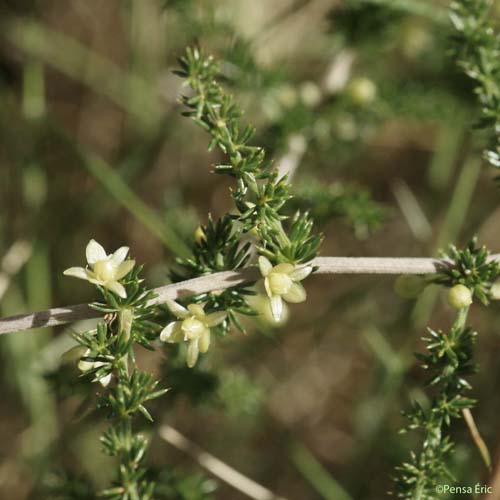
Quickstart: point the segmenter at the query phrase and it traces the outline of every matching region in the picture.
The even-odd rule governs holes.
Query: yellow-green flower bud
[[[394,291],[400,296],[406,299],[412,299],[417,298],[419,294],[423,291],[426,285],[425,279],[420,276],[414,275],[401,275],[394,281]]]
[[[202,227],[200,226],[198,226],[195,231],[194,234],[194,238],[197,244],[200,245],[204,241],[206,241],[206,236],[204,231]]]
[[[449,290],[448,295],[448,302],[453,308],[460,309],[470,306],[472,303],[472,294],[471,290],[462,284],[459,284],[454,286]]]
[[[373,81],[367,78],[361,77],[352,80],[347,87],[347,92],[349,97],[356,105],[363,106],[367,105],[371,103],[375,100],[377,93],[377,87]]]

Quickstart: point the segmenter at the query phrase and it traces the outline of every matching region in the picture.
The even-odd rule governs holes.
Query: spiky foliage
[[[486,306],[489,302],[488,296],[491,284],[498,276],[500,272],[498,262],[489,259],[489,252],[484,246],[478,247],[476,238],[474,238],[464,250],[458,250],[453,244],[447,252],[443,254],[444,259],[448,259],[453,263],[448,267],[444,267],[441,273],[437,275],[433,282],[450,287],[459,284],[464,285],[472,291],[474,295]]]
[[[440,481],[453,478],[446,465],[453,450],[453,444],[446,432],[454,419],[460,418],[462,410],[473,407],[475,401],[464,394],[472,388],[464,377],[473,373],[475,368],[472,358],[476,333],[471,328],[455,324],[448,332],[428,330],[429,335],[423,339],[426,344],[427,352],[416,356],[422,362],[422,368],[429,373],[428,385],[433,389],[433,395],[429,409],[414,402],[412,409],[404,414],[409,419],[409,425],[402,431],[419,430],[424,434],[421,450],[417,453],[412,452],[409,460],[397,468],[398,474],[394,493],[399,498],[430,500],[436,498],[436,488]]]
[[[316,254],[322,237],[312,233],[313,222],[306,213],[297,212],[290,222],[288,233],[283,226],[287,217],[282,212],[283,206],[290,197],[289,186],[285,178],[279,178],[271,163],[265,161],[263,148],[248,145],[254,129],[247,127],[240,133],[240,110],[215,80],[218,70],[212,58],[203,56],[197,49],[189,50],[181,61],[180,75],[186,78],[195,95],[184,99],[189,116],[212,135],[211,147],[218,146],[227,156],[229,162],[215,166],[216,173],[226,174],[236,179],[236,186],[232,192],[237,212],[214,220],[210,216],[207,224],[198,228],[195,234],[192,256],[177,260],[177,269],[172,272],[173,281],[177,281],[220,271],[240,269],[248,263],[252,255],[252,248],[276,262],[301,263],[310,261]],[[104,300],[91,306],[107,316],[95,329],[75,336],[78,343],[85,349],[80,359],[80,367],[89,381],[99,382],[107,388],[98,396],[97,407],[113,422],[102,438],[105,453],[119,459],[118,475],[113,486],[101,492],[101,496],[111,499],[147,500],[159,494],[148,470],[143,464],[148,441],[133,429],[133,420],[138,413],[151,422],[153,417],[147,407],[148,402],[163,395],[168,389],[157,389],[158,382],[151,374],[139,370],[135,358],[136,345],[152,349],[152,342],[158,338],[161,327],[158,321],[177,320],[175,308],[158,308],[154,303],[154,294],[146,289],[140,276],[141,267],[137,267],[120,279],[125,291],[122,298],[105,287],[106,281],[96,285]],[[225,312],[229,321],[224,320],[213,326],[214,331],[225,334],[232,324],[244,331],[238,316],[255,314],[246,301],[246,296],[254,293],[246,284],[216,293],[204,294],[189,298],[186,302],[202,304],[207,312]],[[105,254],[107,260],[94,265],[113,265]],[[176,304],[177,311],[184,311],[181,305]]]
[[[231,216],[226,214],[215,222],[210,215],[207,224],[198,228],[194,243],[192,256],[185,259],[177,259],[178,268],[172,270],[171,274],[173,281],[179,281],[214,272],[239,269],[245,266],[250,258],[251,241],[242,242],[243,234],[241,226],[236,224]],[[244,332],[244,327],[238,318],[238,314],[251,315],[255,314],[246,302],[246,297],[255,293],[246,284],[225,290],[219,293],[203,294],[189,300],[206,303],[210,309],[227,311],[230,322],[226,322],[217,329],[224,333],[228,331],[231,323]]]
[[[486,129],[489,139],[489,147],[485,153],[486,158],[492,166],[500,169],[500,37],[492,22],[492,0],[457,0],[451,4],[451,18],[456,31],[455,40],[455,53],[459,65],[474,82],[475,86],[474,91],[479,101],[481,108],[481,117],[477,124],[479,128]]]
[[[239,269],[248,263],[254,249],[275,263],[285,262],[296,264],[307,262],[316,256],[323,236],[313,233],[313,222],[307,213],[298,212],[288,223],[284,205],[291,198],[290,187],[285,176],[280,178],[271,161],[266,160],[264,148],[249,144],[255,132],[253,126],[241,124],[242,111],[230,95],[226,94],[217,81],[219,70],[214,58],[205,55],[197,49],[187,49],[186,54],[179,60],[180,68],[176,73],[185,79],[193,91],[192,95],[182,97],[183,102],[189,110],[183,113],[211,135],[209,150],[218,147],[227,159],[213,167],[216,173],[230,176],[235,179],[235,187],[230,191],[237,210],[214,221],[210,216],[208,223],[197,230],[191,258],[177,260],[179,267],[173,274],[174,281],[218,271]],[[243,332],[244,328],[237,314],[251,315],[255,313],[246,301],[246,296],[254,293],[245,286],[238,286],[217,294],[206,294],[190,300],[207,302],[209,306],[227,311],[230,322],[226,322],[222,327],[225,332],[231,322]]]
[[[78,343],[86,349],[80,361],[88,365],[83,375],[90,381],[99,381],[110,380],[109,386],[99,395],[97,406],[112,423],[102,437],[103,450],[107,454],[118,458],[119,466],[113,486],[101,492],[100,496],[110,499],[136,499],[146,500],[154,497],[155,482],[146,477],[148,470],[144,463],[148,442],[144,437],[133,429],[133,423],[138,412],[152,422],[152,417],[144,404],[163,395],[168,389],[157,389],[157,382],[151,374],[139,370],[135,361],[135,347],[139,345],[152,350],[151,341],[157,337],[160,325],[155,322],[156,309],[149,304],[154,295],[145,288],[140,277],[140,267],[135,267],[122,281],[127,291],[127,298],[121,298],[98,285],[104,301],[92,305],[95,309],[107,313],[106,320],[98,324],[97,329],[74,335]]]
[[[286,177],[280,177],[272,163],[266,159],[264,149],[250,144],[255,131],[251,125],[241,126],[242,112],[231,96],[226,94],[217,81],[219,70],[213,58],[205,55],[197,49],[188,49],[180,61],[181,69],[176,73],[186,79],[194,94],[183,98],[183,102],[189,110],[185,114],[211,135],[210,150],[217,146],[226,156],[228,160],[215,165],[215,172],[235,177],[236,185],[232,191],[232,195],[237,211],[233,218],[234,223],[240,226],[243,234],[251,232],[257,239],[257,245],[275,262],[287,262],[294,264],[310,261],[317,253],[322,237],[311,233],[312,221],[307,214],[298,214],[292,223],[290,231],[286,231],[284,222],[286,218],[282,211],[283,206],[291,198],[290,189]],[[275,242],[279,242],[280,253]]]
[[[454,480],[446,465],[453,451],[453,443],[448,433],[453,420],[460,418],[463,411],[472,407],[477,402],[466,395],[471,387],[466,377],[474,373],[477,367],[472,360],[477,333],[466,324],[468,308],[459,309],[455,322],[448,332],[428,328],[428,335],[423,338],[427,352],[415,355],[428,375],[427,384],[429,388],[430,403],[427,408],[415,402],[410,411],[404,413],[409,422],[407,426],[402,432],[417,430],[424,434],[421,449],[417,452],[412,452],[409,460],[397,468],[397,475],[393,494],[399,498],[427,500],[436,499],[436,488],[441,481]],[[453,259],[451,266],[444,271],[435,281],[450,286],[461,284],[469,287],[480,300],[486,301],[486,291],[494,278],[498,275],[498,265],[487,262],[488,252],[483,248],[478,248],[474,239],[465,249],[459,251],[453,246],[447,258]]]

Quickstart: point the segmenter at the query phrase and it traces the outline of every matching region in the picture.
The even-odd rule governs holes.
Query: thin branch
[[[421,241],[427,241],[432,235],[432,227],[423,210],[416,196],[406,182],[402,179],[398,179],[391,184],[391,189],[398,205],[402,213],[406,220],[410,230],[416,238]]]
[[[481,500],[500,500],[500,462],[497,461],[494,471],[488,482],[488,489],[485,495],[481,496]]]
[[[448,266],[450,262],[442,259],[424,258],[344,257],[318,257],[310,263],[317,268],[317,274],[387,274],[391,275],[406,274],[433,274]],[[225,289],[258,280],[260,276],[258,269],[254,267],[250,267],[237,271],[225,271],[177,283],[164,286],[154,289],[157,296],[151,303],[163,303],[167,298],[176,300],[185,297]],[[101,317],[98,312],[90,308],[88,304],[81,304],[8,317],[0,319],[0,335],[36,328],[55,326],[69,323],[80,320]],[[490,260],[500,261],[500,254],[490,255]]]
[[[199,446],[189,440],[175,429],[167,425],[163,425],[159,430],[160,437],[176,448],[186,453],[196,460],[199,464],[212,474],[247,496],[255,500],[287,500],[282,497],[277,496],[271,491],[242,474],[216,457],[200,448]]]
[[[491,473],[491,456],[489,450],[478,429],[470,409],[466,408],[462,412],[465,421],[469,429],[471,436],[475,443],[487,468]]]

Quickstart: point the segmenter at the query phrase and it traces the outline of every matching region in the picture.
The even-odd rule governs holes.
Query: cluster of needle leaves
[[[220,271],[240,269],[245,266],[257,251],[275,263],[287,262],[293,264],[308,262],[315,256],[322,238],[312,232],[313,220],[305,213],[296,212],[289,222],[280,210],[291,197],[286,178],[279,178],[271,162],[266,161],[264,149],[247,144],[254,132],[251,126],[239,131],[240,110],[229,96],[224,93],[216,80],[218,69],[212,58],[203,56],[201,51],[188,49],[181,61],[181,70],[177,73],[186,79],[195,94],[183,99],[189,110],[186,114],[211,134],[210,148],[217,146],[227,155],[227,162],[216,166],[214,171],[236,178],[236,187],[231,191],[237,211],[215,220],[210,216],[207,223],[196,230],[192,255],[177,261],[177,268],[170,273],[174,282]],[[121,280],[126,290],[126,298],[119,297],[102,286],[96,285],[104,300],[91,306],[106,316],[96,329],[74,335],[83,350],[79,364],[89,381],[102,383],[106,388],[98,397],[97,407],[111,423],[101,439],[105,453],[118,459],[118,473],[113,485],[99,495],[113,500],[147,500],[157,496],[159,491],[143,463],[148,445],[146,438],[133,429],[136,415],[153,420],[146,403],[163,395],[168,389],[157,387],[158,383],[151,374],[140,370],[136,361],[135,350],[137,345],[153,351],[153,345],[167,319],[172,319],[172,313],[152,304],[154,294],[146,288],[140,276],[141,267],[137,266]],[[203,303],[206,312],[225,311],[229,320],[218,326],[217,331],[224,333],[233,325],[243,330],[238,314],[253,315],[245,297],[255,293],[246,284],[215,293],[204,294],[189,298],[190,302]]]
[[[490,0],[457,0],[452,3],[451,10],[451,17],[455,30],[455,53],[459,65],[474,82],[475,86],[474,90],[481,107],[481,117],[476,126],[487,131],[489,143],[485,156],[489,163],[496,168],[500,168],[500,37],[492,22],[492,9],[494,2]]]
[[[454,262],[452,266],[446,267],[438,274],[434,280],[435,283],[450,287],[459,284],[466,286],[484,305],[489,305],[489,292],[491,287],[491,283],[497,278],[500,272],[498,262],[489,260],[489,252],[485,246],[478,247],[476,238],[474,238],[465,249],[461,250],[457,249],[454,245],[451,245],[447,253],[443,255],[444,259]]]
[[[214,166],[214,171],[219,174],[229,175],[235,179],[237,185],[231,190],[237,213],[230,215],[234,230],[253,237],[257,249],[274,263],[286,262],[293,264],[308,262],[315,257],[322,239],[321,235],[312,233],[312,219],[305,213],[297,213],[288,223],[288,232],[285,228],[286,217],[282,212],[283,206],[291,198],[290,189],[286,176],[280,177],[272,162],[266,159],[264,148],[248,144],[256,131],[251,125],[241,126],[242,111],[235,103],[232,97],[224,92],[217,80],[219,69],[214,59],[195,48],[187,50],[185,55],[179,60],[181,69],[176,73],[184,78],[192,89],[193,95],[184,96],[183,101],[188,110],[185,114],[211,135],[210,150],[217,146],[225,155],[227,160]]]
[[[192,92],[181,99],[188,110],[183,113],[211,135],[209,150],[218,147],[226,158],[214,166],[215,173],[231,176],[236,182],[231,192],[236,210],[215,221],[210,217],[206,225],[200,226],[195,237],[192,256],[185,259],[178,259],[179,268],[171,276],[176,281],[224,270],[234,270],[245,267],[256,251],[275,264],[285,262],[295,265],[310,262],[316,255],[323,236],[313,233],[313,222],[309,214],[298,211],[291,217],[284,215],[284,206],[291,197],[289,184],[286,177],[280,177],[272,162],[266,159],[265,149],[249,144],[255,132],[253,126],[241,126],[242,110],[238,107],[231,96],[225,93],[218,81],[219,69],[214,59],[203,54],[200,50],[188,48],[184,56],[179,59],[180,69],[175,73],[185,79]],[[241,330],[244,329],[236,314],[252,315],[253,311],[247,303],[246,296],[253,293],[247,286],[230,288],[218,294],[206,294],[191,300],[208,302],[208,308],[224,309],[230,321],[221,326],[227,330],[231,323]]]
[[[78,343],[85,348],[81,361],[88,364],[89,368],[84,371],[84,376],[95,382],[110,378],[107,388],[98,396],[97,407],[105,416],[110,423],[101,440],[104,452],[109,455],[118,459],[118,469],[114,483],[111,487],[101,492],[99,496],[114,500],[147,500],[154,497],[155,483],[148,475],[148,469],[144,464],[148,442],[146,438],[135,430],[133,424],[138,414],[150,421],[154,420],[146,407],[148,402],[165,394],[168,389],[160,389],[152,374],[139,369],[135,355],[135,346],[139,345],[147,349],[153,349],[151,342],[157,338],[160,327],[156,322],[156,309],[149,304],[154,294],[146,289],[140,276],[141,267],[137,266],[122,281],[127,291],[127,298],[121,298],[102,287],[97,285],[104,301],[90,305],[95,309],[105,314],[105,320],[98,324],[97,329],[74,335]]]
[[[410,499],[432,500],[436,498],[438,485],[447,480],[452,483],[455,479],[446,467],[454,447],[448,432],[453,420],[460,418],[463,412],[473,407],[476,401],[466,395],[471,388],[466,378],[476,372],[476,366],[473,360],[474,346],[477,334],[473,329],[466,325],[468,308],[458,309],[456,320],[449,331],[428,329],[428,335],[423,338],[426,345],[426,352],[415,354],[428,376],[427,381],[430,402],[426,407],[414,401],[410,411],[404,413],[409,423],[403,431],[418,430],[423,434],[422,446],[418,452],[411,452],[410,459],[397,468],[397,475],[393,495],[399,498]],[[498,264],[494,262],[488,262],[488,251],[483,247],[478,247],[474,239],[465,249],[461,250],[452,247],[446,256],[452,263],[436,277],[435,282],[448,286],[459,284],[467,286],[482,303],[487,303],[487,291],[499,273]]]

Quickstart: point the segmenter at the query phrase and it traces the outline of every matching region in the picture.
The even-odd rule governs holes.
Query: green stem
[[[449,27],[450,24],[447,10],[436,5],[424,1],[414,0],[364,0],[365,3],[381,6],[395,10],[398,10],[406,13],[423,17],[442,27]]]
[[[465,307],[458,310],[457,314],[453,327],[462,331],[465,326],[468,315],[468,313],[470,308],[469,307]]]
[[[81,151],[80,152],[83,164],[87,169],[118,202],[122,205],[145,226],[163,242],[166,247],[181,257],[186,257],[190,255],[190,251],[182,239],[168,226],[164,222],[155,211],[145,204],[141,199],[105,161],[95,155]]]
[[[349,494],[323,466],[317,460],[301,443],[295,443],[291,450],[291,459],[298,470],[313,487],[324,500],[353,500]]]

